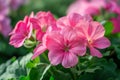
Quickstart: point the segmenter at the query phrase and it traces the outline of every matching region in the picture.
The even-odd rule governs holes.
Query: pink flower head
[[[84,21],[80,23],[83,23],[79,25],[81,26],[80,29],[80,36],[83,36],[86,40],[86,45],[90,48],[90,52],[92,56],[96,56],[100,58],[102,57],[102,54],[96,49],[102,49],[106,48],[110,46],[110,41],[105,37],[104,36],[105,31],[103,26],[98,22],[93,21],[89,22],[86,22]]]
[[[57,25],[57,26],[65,30],[62,31],[66,32],[66,34],[63,35],[67,37],[69,34],[67,34],[67,32],[71,32],[69,33],[73,34],[77,33],[75,34],[78,35],[81,39],[86,40],[86,47],[87,45],[90,49],[91,55],[93,56],[102,57],[102,54],[95,48],[102,49],[108,47],[110,44],[109,40],[106,38],[104,36],[105,31],[103,27],[100,23],[93,21],[91,17],[86,15],[84,16],[79,15],[81,14],[73,13],[74,14],[69,14],[68,16],[60,18],[59,20],[58,18]]]
[[[70,14],[64,17],[58,19],[57,22],[57,27],[58,27],[62,29],[62,31],[67,32],[70,32],[77,35],[80,33],[80,30],[79,30],[81,22],[83,21],[88,22],[92,21],[92,18],[91,17],[87,15],[81,16],[80,14],[74,13],[72,14]],[[66,33],[66,34],[63,35],[68,36],[68,34]],[[80,37],[82,37],[81,35]],[[83,24],[84,24],[84,23],[83,22]]]
[[[14,47],[18,47],[17,48],[22,46],[25,40],[31,37],[32,31],[32,24],[30,22],[30,18],[33,17],[33,12],[30,17],[26,16],[25,17],[23,21],[22,20],[17,23],[14,29],[10,34],[11,36],[9,45],[10,44],[14,46]]]
[[[7,37],[11,30],[10,22],[9,18],[6,17],[2,20],[0,20],[0,33],[1,33],[6,37]]]
[[[36,31],[36,36],[37,40],[42,41],[42,37],[43,37],[45,33],[51,31],[52,29],[56,29],[56,21],[52,14],[49,12],[38,12],[35,17],[36,18],[32,18],[31,21],[33,25],[33,27]]]
[[[33,25],[33,29],[34,28],[36,32],[36,36],[37,40],[41,43],[34,49],[34,55],[32,56],[32,60],[33,59],[43,53],[46,49],[46,48],[43,43],[43,38],[45,34],[53,30],[56,30],[57,29],[56,25],[56,21],[52,14],[49,12],[38,12],[35,17],[36,18],[32,18],[31,21]]]
[[[111,12],[115,13],[120,14],[120,4],[119,6],[117,2],[119,1],[111,0],[107,3],[106,8],[106,9],[110,11]]]
[[[111,20],[114,26],[114,28],[113,33],[117,33],[120,32],[120,16],[116,17],[118,18],[112,18]]]
[[[82,15],[86,14],[93,15],[98,14],[100,11],[100,9],[105,7],[105,1],[103,0],[89,0],[91,1],[87,0],[77,0],[77,1],[70,5],[70,6],[67,11],[68,14],[74,13],[78,13]]]
[[[9,10],[9,0],[0,0],[0,20],[3,20],[4,19],[7,14],[8,16]]]
[[[49,51],[48,56],[51,63],[51,64],[56,65],[60,64],[61,63],[65,68],[69,68],[75,66],[78,62],[77,54],[78,55],[82,56],[85,55],[85,49],[86,49],[84,44],[84,40],[82,41],[79,40],[79,37],[74,34],[72,34],[69,32],[59,33],[61,32],[53,32],[49,34],[46,36],[46,44],[47,48]],[[68,34],[67,38],[65,35],[63,35],[67,33]]]

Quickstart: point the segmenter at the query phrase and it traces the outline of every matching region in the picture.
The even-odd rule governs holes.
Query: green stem
[[[70,68],[71,73],[73,77],[73,80],[76,80],[77,76],[76,77],[76,73],[73,72],[73,68]]]
[[[49,63],[48,59],[45,53],[42,54],[42,55],[45,60]],[[49,68],[48,72],[52,75],[53,75],[53,73]],[[49,65],[53,68],[51,64]]]
[[[51,64],[47,66],[44,71],[40,79],[41,80],[42,80],[47,71],[50,69],[51,65]]]

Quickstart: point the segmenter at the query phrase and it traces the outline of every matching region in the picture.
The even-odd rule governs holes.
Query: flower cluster
[[[0,0],[0,33],[1,33],[5,36],[7,36],[10,31],[11,31],[10,22],[9,18],[7,16],[9,12],[9,8],[8,5],[9,5],[7,1],[5,0]]]
[[[77,0],[77,1],[70,5],[70,6],[67,11],[67,14],[70,14],[76,12],[74,13],[78,13],[82,15],[87,14],[94,16],[95,15],[101,15],[102,8],[105,12],[106,10],[107,15],[110,15],[108,14],[109,12],[111,16],[111,12],[112,14],[116,14],[119,18],[120,14],[120,5],[118,3],[119,0]],[[112,21],[113,25],[114,23],[114,28],[113,33],[117,33],[120,32],[120,28],[119,30],[120,27],[118,21],[119,23],[119,19],[114,17],[110,17],[109,20]]]
[[[120,6],[117,4],[118,0],[77,0],[75,3],[71,4],[69,8],[68,9],[67,13],[69,14],[70,13],[74,13],[74,12],[78,13],[82,15],[84,14],[88,14],[92,15],[99,14],[101,10],[101,8],[102,8],[110,12],[111,12],[115,13],[120,14]]]
[[[106,6],[105,0],[75,0],[77,1],[70,5],[70,6],[67,11],[68,14],[76,12],[77,13],[82,14],[80,15],[88,14],[92,15],[99,14],[100,13],[100,9],[103,8],[107,7]]]
[[[19,6],[25,2],[25,0],[0,0],[0,33],[2,33],[6,38],[11,30],[10,21],[10,20],[8,16],[9,12],[10,14],[10,9],[16,10]]]
[[[93,56],[100,58],[102,57],[102,53],[97,49],[102,49],[106,48],[110,46],[110,41],[105,37],[104,36],[105,31],[104,28],[99,22],[93,21],[91,17],[87,15],[81,16],[81,15],[76,13],[70,14],[66,16],[60,18],[56,20],[53,15],[49,12],[43,12],[39,11],[35,16],[32,12],[30,16],[25,16],[24,20],[19,21],[16,25],[14,29],[10,34],[11,36],[10,40],[10,44],[17,48],[22,46],[25,42],[27,40],[33,40],[37,41],[37,43],[36,47],[33,52],[34,52],[34,55],[32,57],[33,60],[35,58],[47,50],[49,51],[48,54],[49,61],[54,65],[62,64],[65,68],[69,68],[75,66],[78,62],[78,56],[82,56],[86,55],[86,51],[88,47],[90,50],[90,55]]]

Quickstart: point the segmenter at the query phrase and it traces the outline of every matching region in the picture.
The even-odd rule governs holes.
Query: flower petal
[[[34,50],[34,56],[33,54],[32,59],[36,58],[38,56],[44,52],[47,48],[45,47],[40,43]]]
[[[62,44],[64,40],[63,39],[61,34],[54,32],[56,33],[53,32],[51,33],[50,33],[46,36],[46,40],[45,45],[47,46],[48,50],[58,49],[62,49],[63,45],[64,44]]]
[[[95,57],[101,58],[102,56],[102,55],[98,50],[93,47],[90,47],[90,52],[92,56],[97,56]]]
[[[61,34],[63,35],[65,40],[70,40],[68,41],[75,40],[77,37],[78,39],[78,36],[76,32],[76,30],[74,30],[71,28],[67,28],[63,30],[61,30]]]
[[[94,41],[94,43],[92,45],[97,48],[102,49],[106,48],[110,46],[110,41],[105,37],[101,37],[103,38],[100,38]]]
[[[33,27],[35,30],[39,29],[37,30],[41,30],[41,26],[39,20],[35,18],[31,18],[30,21],[33,25]]]
[[[84,18],[79,14],[75,13],[68,15],[69,21],[71,26],[73,27],[82,19]]]
[[[71,42],[71,46],[72,46],[70,50],[70,52],[75,54],[81,56],[85,55],[86,51],[86,46],[84,40],[80,41],[81,40],[77,41],[77,40],[73,42]]]
[[[51,64],[56,65],[60,64],[62,62],[63,56],[63,52],[56,50],[51,50],[50,52],[49,50],[48,56],[51,63]]]
[[[25,40],[26,39],[24,35],[20,34],[15,33],[17,34],[12,35],[10,39],[10,43],[8,44],[12,45],[17,48],[22,46]]]
[[[90,23],[93,24],[89,27],[92,27],[92,31],[91,35],[88,35],[94,40],[95,40],[104,36],[105,31],[103,26],[98,22],[94,22],[96,21]]]
[[[8,34],[11,35],[17,32],[19,32],[19,29],[22,31],[24,30],[24,28],[20,28],[21,27],[25,27],[23,26],[24,24],[22,20],[21,20],[18,22],[17,23],[15,26],[15,27],[11,33]]]
[[[58,28],[62,29],[68,27],[70,26],[68,26],[69,24],[69,19],[68,21],[67,17],[61,17],[63,18],[59,18],[57,21],[57,24]]]
[[[76,55],[72,53],[64,53],[64,58],[63,56],[62,64],[65,68],[69,68],[74,66],[78,63],[78,59]]]
[[[42,39],[45,33],[41,32],[43,31],[37,30],[36,31],[36,37],[38,41],[42,41]]]

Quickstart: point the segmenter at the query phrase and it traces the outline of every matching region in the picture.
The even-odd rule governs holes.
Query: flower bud
[[[24,45],[26,48],[31,48],[35,46],[36,45],[36,41],[32,41],[28,39],[29,40],[25,40]]]

